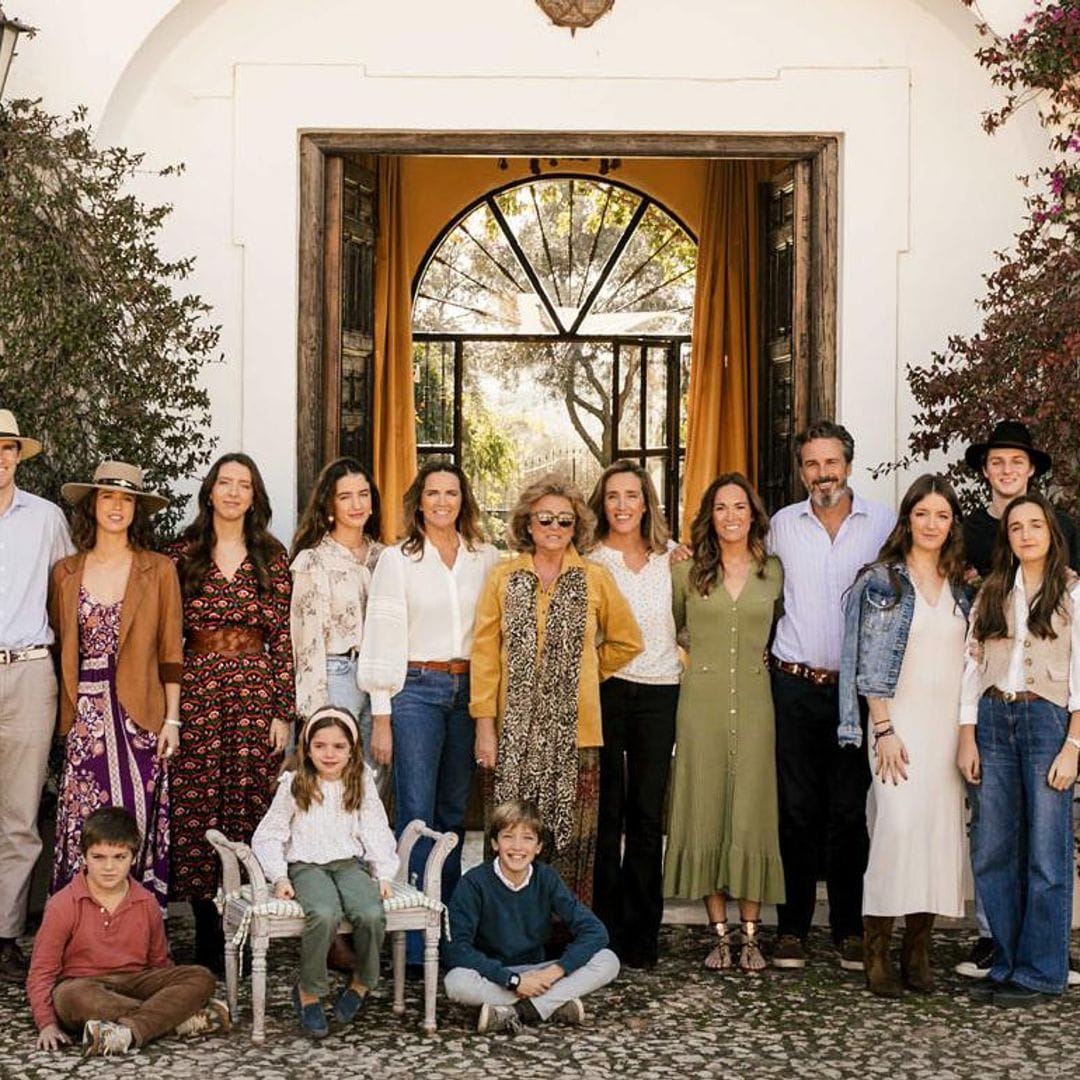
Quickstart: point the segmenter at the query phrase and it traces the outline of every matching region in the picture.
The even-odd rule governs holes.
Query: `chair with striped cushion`
[[[213,828],[205,833],[222,862],[223,886],[219,899],[225,938],[225,960],[228,1003],[232,1016],[236,1018],[241,956],[245,941],[251,945],[252,1041],[261,1043],[265,1038],[265,1017],[267,954],[271,940],[301,936],[304,928],[304,912],[297,901],[275,899],[259,864],[248,845],[230,840]],[[424,933],[424,1027],[427,1034],[436,1032],[436,1001],[438,981],[438,950],[445,910],[440,898],[443,863],[458,841],[456,834],[434,832],[418,819],[409,823],[397,844],[400,865],[392,896],[385,901],[388,934],[391,938],[394,992],[393,1008],[396,1013],[404,1013],[405,955],[405,931],[416,930]],[[406,881],[411,849],[422,836],[434,842],[425,864],[422,892]],[[351,925],[343,920],[338,933],[351,933]]]

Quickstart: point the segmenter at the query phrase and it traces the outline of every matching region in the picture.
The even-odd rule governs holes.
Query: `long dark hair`
[[[97,538],[96,503],[100,488],[89,492],[73,506],[70,523],[72,540],[78,552],[85,552],[94,547]],[[128,530],[127,537],[130,547],[136,550],[153,550],[155,546],[155,534],[151,515],[148,512],[145,500],[135,496],[135,507],[133,520]]]
[[[979,641],[1008,637],[1008,628],[1005,607],[1007,597],[1012,587],[1019,561],[1013,553],[1009,541],[1009,520],[1013,511],[1024,504],[1033,504],[1043,511],[1049,531],[1050,542],[1041,586],[1035,597],[1029,600],[1028,632],[1042,639],[1057,638],[1051,622],[1055,612],[1063,613],[1070,576],[1067,547],[1052,506],[1045,496],[1037,492],[1029,492],[1012,499],[1002,515],[994,548],[991,569],[979,591],[972,635]]]
[[[614,476],[624,474],[634,475],[640,483],[645,507],[640,526],[640,532],[648,547],[653,553],[662,554],[667,550],[669,531],[660,508],[660,501],[653,481],[647,470],[631,459],[623,458],[615,461],[604,469],[589,498],[588,504],[596,519],[593,538],[598,544],[610,534],[610,525],[607,518],[605,506],[607,481]]]
[[[724,572],[721,545],[713,524],[713,506],[717,492],[723,487],[729,485],[737,486],[746,494],[751,510],[751,521],[748,539],[748,547],[757,568],[757,577],[764,577],[767,556],[765,541],[769,526],[768,514],[762,501],[745,476],[737,472],[729,472],[715,478],[704,493],[691,526],[691,543],[693,564],[689,573],[690,584],[702,596],[708,596],[718,580],[722,580]]]
[[[253,500],[243,522],[245,546],[255,572],[259,592],[266,592],[272,587],[269,566],[273,558],[285,550],[283,545],[267,530],[272,513],[266,488],[257,465],[251,457],[241,452],[231,452],[223,455],[215,462],[201,484],[197,498],[198,515],[179,537],[186,549],[178,567],[183,596],[190,598],[200,593],[211,565],[216,538],[213,524],[214,512],[211,503],[211,495],[222,467],[231,462],[247,467],[251,477]]]
[[[381,502],[379,492],[370,472],[352,457],[341,457],[326,465],[319,474],[296,529],[290,554],[291,560],[301,551],[317,546],[333,527],[331,519],[338,480],[350,475],[361,475],[368,481],[371,492],[371,512],[363,527],[363,534],[370,540],[377,541],[381,534]]]
[[[456,526],[468,550],[473,551],[477,545],[484,542],[485,538],[479,524],[480,512],[467,477],[461,468],[454,462],[444,459],[429,459],[423,463],[405,494],[403,500],[406,535],[402,550],[406,556],[419,556],[423,549],[424,537],[424,525],[421,500],[427,478],[434,473],[443,472],[454,475],[458,479],[461,493],[461,504]]]
[[[911,514],[921,500],[932,494],[940,495],[948,502],[953,518],[948,537],[938,553],[938,567],[954,591],[962,587],[964,582],[965,562],[962,526],[962,510],[953,487],[943,475],[927,473],[919,477],[910,485],[901,502],[896,524],[882,546],[876,562],[867,566],[880,565],[886,567],[893,596],[890,606],[895,606],[901,598],[901,582],[894,565],[904,562],[912,547]]]

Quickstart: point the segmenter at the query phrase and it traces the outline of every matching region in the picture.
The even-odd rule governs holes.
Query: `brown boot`
[[[889,953],[893,923],[893,917],[873,916],[864,916],[864,965],[868,988],[873,994],[885,997],[898,997],[901,993],[901,988],[890,960]]]
[[[904,985],[914,991],[921,993],[931,993],[934,987],[930,963],[930,937],[935,915],[926,912],[906,914],[901,956],[901,975]]]

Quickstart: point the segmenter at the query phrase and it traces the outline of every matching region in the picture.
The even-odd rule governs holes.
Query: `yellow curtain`
[[[754,162],[715,162],[710,162],[700,228],[691,349],[687,447],[684,489],[683,531],[686,536],[708,484],[721,472],[740,471],[756,484],[758,429],[759,266],[758,167]]]
[[[380,157],[378,163],[378,228],[375,257],[375,317],[373,411],[373,472],[382,499],[382,525],[384,540],[395,540],[400,535],[402,498],[417,469],[411,333],[411,287],[400,158]]]

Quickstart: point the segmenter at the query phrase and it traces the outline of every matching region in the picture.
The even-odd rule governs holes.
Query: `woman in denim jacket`
[[[897,523],[875,562],[862,570],[845,598],[845,628],[840,677],[840,743],[859,746],[862,741],[858,696],[867,698],[872,732],[869,761],[876,777],[867,804],[870,850],[863,895],[865,971],[871,992],[894,997],[901,991],[888,957],[894,917],[906,917],[900,969],[906,987],[924,993],[932,988],[929,958],[930,931],[936,914],[954,917],[963,915],[963,786],[954,766],[969,596],[963,582],[964,564],[960,508],[951,485],[937,473],[917,478],[903,497]]]

